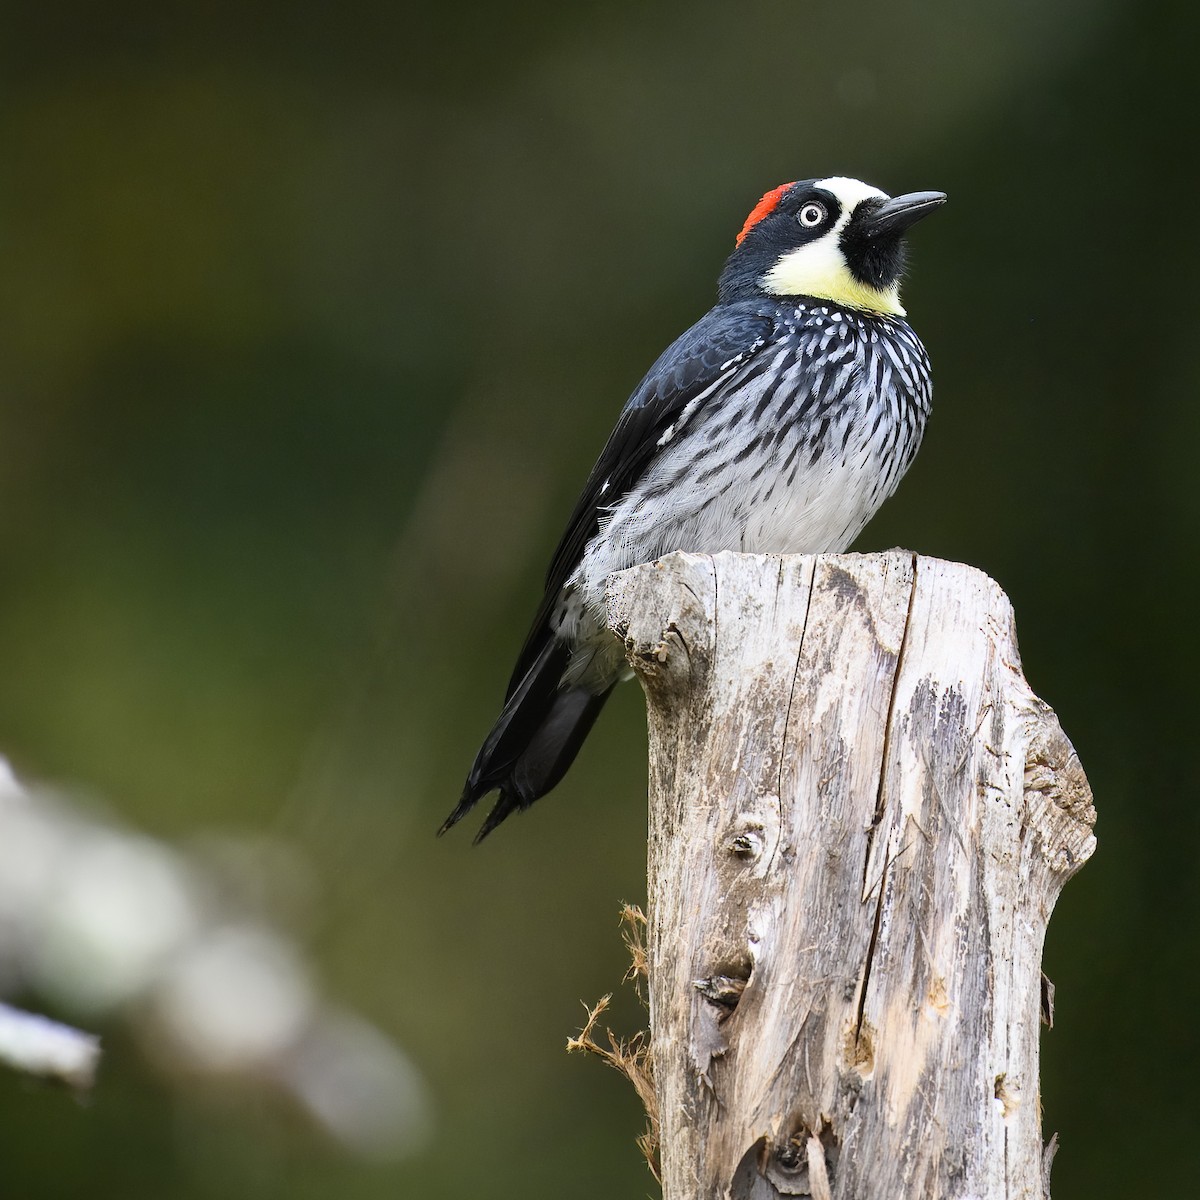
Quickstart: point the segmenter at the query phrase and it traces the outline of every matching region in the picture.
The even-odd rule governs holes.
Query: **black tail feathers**
[[[474,840],[477,844],[513,812],[527,808],[557,785],[573,762],[612,688],[598,695],[579,687],[562,686],[562,675],[569,661],[569,648],[550,637],[521,681],[513,688],[500,715],[479,752],[469,774],[460,800],[438,832],[445,833],[472,809],[485,794],[498,788],[500,795]]]

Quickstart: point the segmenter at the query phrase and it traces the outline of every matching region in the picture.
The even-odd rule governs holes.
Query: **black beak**
[[[864,215],[861,221],[863,232],[870,238],[887,235],[898,236],[916,222],[944,203],[947,198],[945,192],[925,191],[906,194],[886,200],[877,208]]]

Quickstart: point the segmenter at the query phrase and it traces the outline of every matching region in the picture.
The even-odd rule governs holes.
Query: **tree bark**
[[[660,1124],[664,1200],[767,1200],[807,1195],[817,1200],[1012,1200],[1048,1196],[1038,1086],[1039,1015],[1048,1015],[1040,965],[1046,924],[1062,885],[1094,851],[1094,810],[1084,771],[1051,710],[1033,695],[1021,672],[1010,604],[996,584],[974,568],[896,551],[876,555],[765,556],[676,554],[612,577],[608,615],[647,694],[650,726],[649,951],[651,1049]]]

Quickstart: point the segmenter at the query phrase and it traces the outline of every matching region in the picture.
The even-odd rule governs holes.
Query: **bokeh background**
[[[9,1197],[605,1197],[654,1193],[633,1145],[641,1113],[630,1088],[598,1062],[563,1054],[588,1002],[619,985],[618,905],[643,896],[645,734],[638,690],[622,689],[560,791],[475,850],[466,831],[432,839],[498,702],[563,518],[622,401],[659,349],[710,305],[717,273],[744,215],[766,188],[803,175],[856,174],[891,191],[944,188],[951,204],[915,232],[906,305],[935,362],[936,411],[916,466],[859,547],[904,546],[982,566],[1013,598],[1029,681],[1058,711],[1086,766],[1099,804],[1099,854],[1066,890],[1051,928],[1045,967],[1057,985],[1057,1026],[1043,1037],[1045,1129],[1060,1132],[1055,1199],[1191,1194],[1195,1181],[1197,940],[1196,609],[1199,307],[1194,10],[1125,0],[884,3],[560,3],[148,5],[6,4],[0,63],[0,743],[21,775],[189,854],[217,842],[255,848],[257,901],[307,955],[325,993],[402,1047],[421,1081],[422,1131],[357,1154],[253,1080],[171,1072],[138,1032],[137,1006],[102,1012],[27,983],[8,997],[100,1031],[108,1053],[89,1099],[0,1074],[0,1192]],[[622,997],[613,1022],[636,1029],[637,1005]]]

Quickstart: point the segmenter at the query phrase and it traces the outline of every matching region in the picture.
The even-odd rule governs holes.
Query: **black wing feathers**
[[[775,315],[751,301],[714,308],[663,353],[629,399],[587,481],[552,560],[546,579],[546,590],[508,686],[504,708],[478,753],[458,805],[442,827],[443,832],[464,816],[488,792],[499,788],[500,796],[476,839],[484,837],[512,812],[526,807],[556,784],[574,758],[607,697],[561,684],[571,648],[555,639],[550,623],[564,586],[580,562],[586,546],[599,529],[605,508],[618,502],[637,484],[670,430],[672,434],[732,377],[744,371],[746,362],[772,337]]]
[[[563,587],[581,560],[585,546],[597,532],[604,507],[616,503],[635,486],[657,451],[664,432],[681,417],[691,402],[710,389],[714,395],[723,379],[736,373],[769,338],[775,327],[774,315],[752,302],[716,307],[665,350],[629,398],[579,497],[550,565],[544,595],[510,681],[507,696],[511,696],[537,656],[548,631],[548,623]]]
[[[692,400],[733,372],[769,338],[775,322],[756,305],[742,304],[715,308],[665,350],[632,394],[588,478],[551,563],[546,580],[547,591],[557,594],[580,560],[585,545],[598,530],[601,507],[616,502],[633,488],[658,448],[659,438],[682,414]]]

